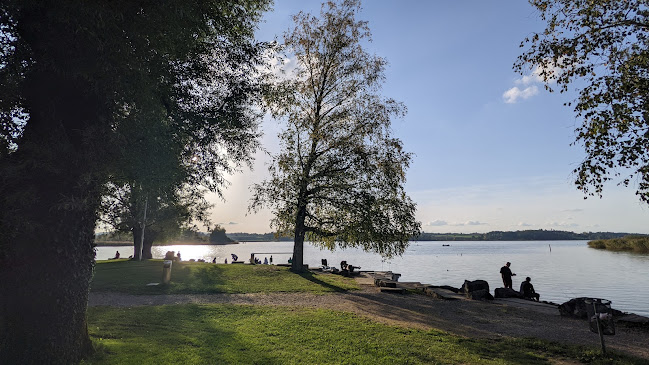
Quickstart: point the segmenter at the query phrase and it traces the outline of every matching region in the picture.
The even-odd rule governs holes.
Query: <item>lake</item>
[[[489,284],[492,295],[495,288],[502,286],[499,270],[508,260],[512,263],[511,268],[514,273],[514,289],[518,289],[521,281],[530,276],[537,292],[541,294],[541,299],[559,304],[576,297],[593,297],[611,300],[613,308],[649,317],[649,255],[606,251],[589,248],[585,241],[453,241],[449,242],[427,241],[423,242],[413,242],[402,257],[384,260],[380,256],[355,249],[337,250],[333,252],[305,244],[305,263],[313,267],[319,266],[322,259],[327,259],[330,266],[340,267],[340,261],[344,260],[355,266],[361,266],[362,270],[391,271],[402,274],[400,281],[416,281],[428,284],[460,287],[465,280],[486,280]],[[210,262],[216,257],[218,263],[223,263],[226,258],[231,261],[230,254],[234,253],[239,256],[239,260],[247,261],[253,252],[262,260],[272,255],[275,263],[287,263],[293,244],[292,242],[253,242],[231,245],[203,245],[153,246],[153,258],[163,258],[167,251],[180,251],[183,260],[194,259],[204,259]],[[123,258],[133,254],[133,246],[97,247],[97,260],[112,258],[118,249]]]

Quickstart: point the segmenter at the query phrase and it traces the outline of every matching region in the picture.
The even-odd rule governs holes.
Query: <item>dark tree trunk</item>
[[[134,250],[133,259],[136,260],[140,260],[140,256],[141,254],[140,250],[140,246],[142,234],[142,230],[140,226],[139,225],[135,225],[133,229],[133,236]]]
[[[143,248],[143,259],[152,259],[152,249],[153,243],[156,238],[157,234],[152,230],[146,229],[145,234]]]
[[[157,235],[155,231],[145,228],[145,232],[144,239],[142,247],[142,260],[152,259],[152,249],[153,243]],[[142,230],[140,226],[136,226],[133,231],[134,243],[134,253],[133,257],[135,260],[139,260],[140,253],[139,250],[140,245],[142,236]]]
[[[29,84],[30,118],[19,146],[18,151],[0,161],[0,364],[67,364],[79,362],[81,358],[92,352],[92,344],[88,334],[86,318],[88,292],[94,264],[94,230],[103,182],[95,157],[107,151],[99,151],[95,140],[105,138],[98,129],[93,129],[92,121],[96,122],[97,100],[92,100],[77,83],[45,72],[31,75]]]
[[[294,237],[294,245],[292,263],[291,270],[297,273],[304,272],[303,255],[304,249],[305,227],[306,207],[300,205],[298,208],[298,213],[297,213]]]

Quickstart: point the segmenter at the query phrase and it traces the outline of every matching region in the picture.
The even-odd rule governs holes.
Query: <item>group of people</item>
[[[519,291],[523,298],[539,301],[540,295],[536,293],[530,277],[526,277],[525,281],[521,282]],[[517,275],[510,270],[511,262],[507,262],[500,270],[500,272],[503,282],[505,288],[512,289],[512,277]]]

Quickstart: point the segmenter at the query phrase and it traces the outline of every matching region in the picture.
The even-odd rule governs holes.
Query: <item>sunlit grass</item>
[[[213,264],[194,262],[176,262],[172,264],[171,283],[167,285],[147,286],[148,283],[160,283],[162,278],[162,260],[149,260],[140,262],[128,260],[111,260],[107,261],[98,261],[91,287],[91,291],[111,291],[135,294],[207,293],[257,293],[280,292],[301,292],[322,293],[360,289],[354,280],[337,275],[308,273],[298,275],[291,272],[288,267],[282,267],[269,265]]]
[[[617,355],[601,356],[595,350],[572,346],[564,346],[539,340],[517,339],[469,339],[434,330],[426,331],[385,325],[348,313],[322,309],[229,305],[176,305],[168,306],[125,308],[94,307],[89,309],[89,331],[99,350],[86,364],[406,364],[550,364],[558,360],[566,360],[570,363],[586,362],[594,364],[642,364],[641,360]]]

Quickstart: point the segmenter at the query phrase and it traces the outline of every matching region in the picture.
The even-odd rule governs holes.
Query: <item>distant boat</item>
[[[450,244],[444,244],[441,246],[450,246]]]

